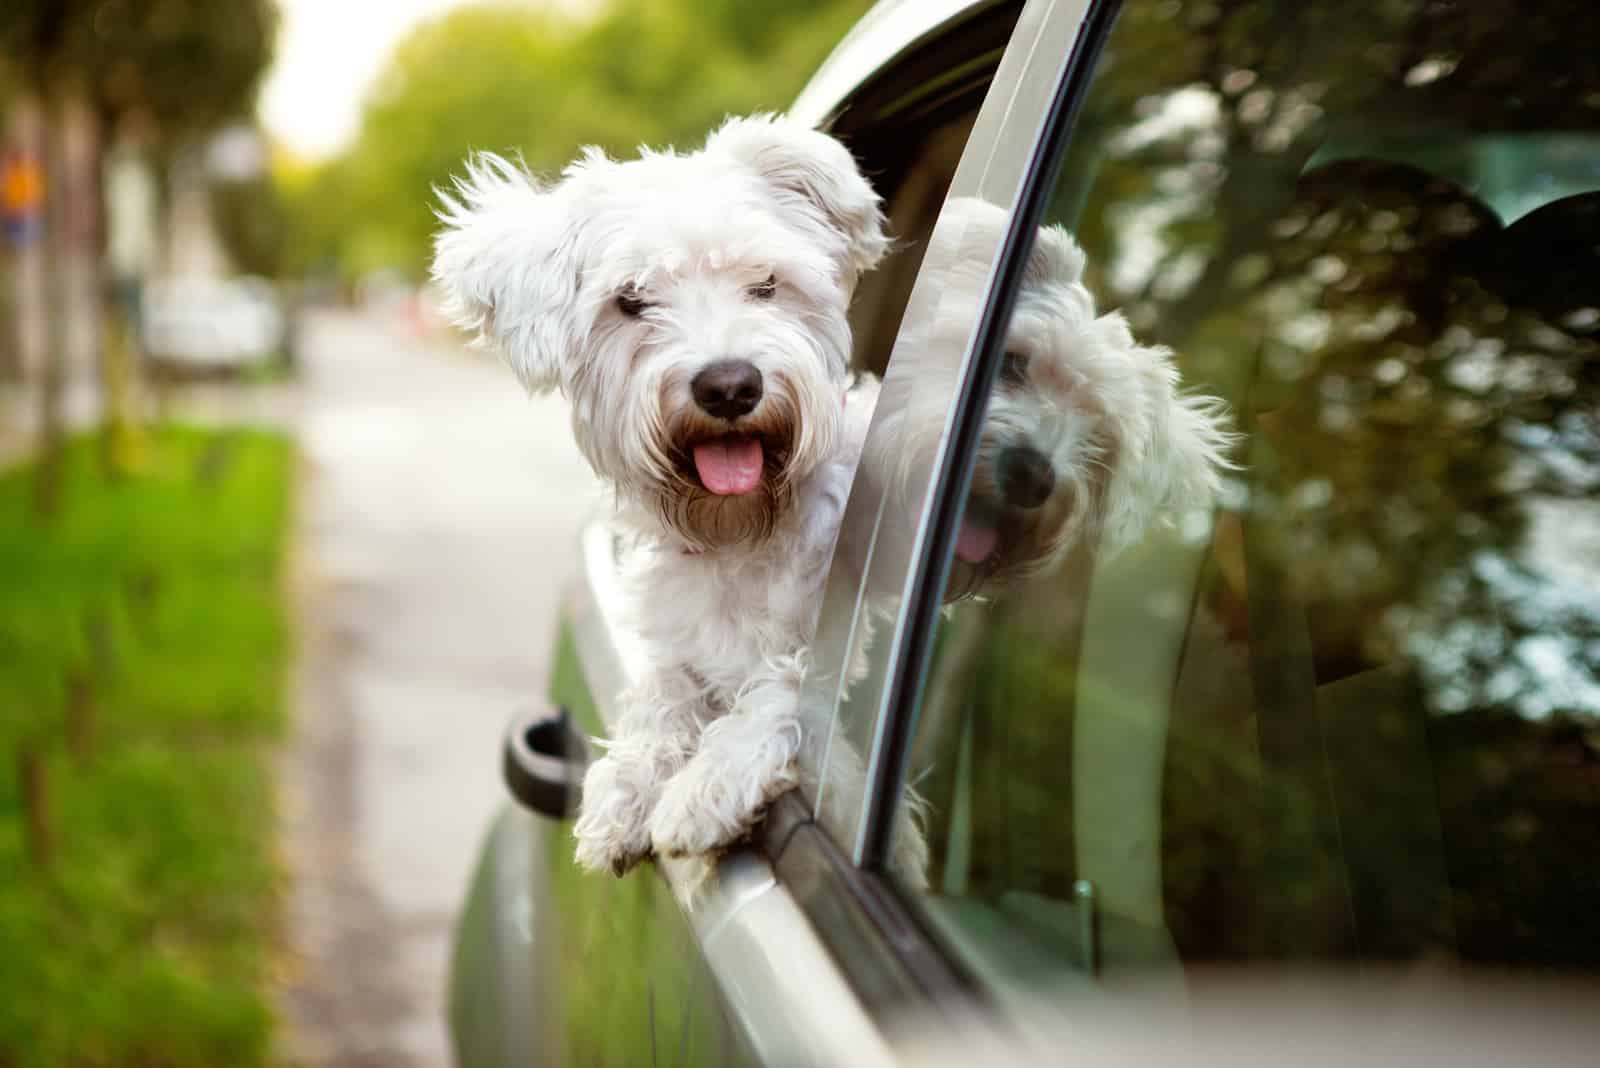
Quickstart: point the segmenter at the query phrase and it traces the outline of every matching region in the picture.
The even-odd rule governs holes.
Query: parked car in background
[[[970,1048],[1035,1061],[1238,1063],[1294,1049],[1301,1062],[1349,1063],[1415,1006],[1417,1025],[1383,1056],[1444,1063],[1484,1019],[1507,1019],[1530,1063],[1559,1063],[1600,1041],[1591,1016],[1600,952],[1600,215],[1600,13],[1589,1],[1032,0],[879,4],[843,42],[792,110],[849,144],[882,194],[898,248],[862,286],[852,312],[858,366],[886,376],[873,436],[914,413],[931,444],[920,462],[859,479],[847,509],[805,695],[864,769],[849,818],[822,820],[817,797],[786,795],[690,908],[674,861],[614,881],[577,870],[567,823],[586,752],[636,663],[617,611],[616,543],[600,520],[582,538],[583,577],[564,613],[549,706],[512,723],[504,763],[516,797],[491,830],[458,936],[450,1013],[460,1065],[875,1064],[917,1047],[919,1063],[979,1063]],[[1116,557],[1088,545],[1012,570],[1035,520],[988,498],[982,466],[1036,372],[1020,342],[1039,309],[1036,233],[1059,224],[1082,246],[1084,283],[1143,343],[1172,349],[1186,389],[1224,401],[1240,438],[1217,506],[1191,509]],[[890,873],[894,828],[909,785],[923,798],[929,859],[921,881]],[[897,344],[936,322],[947,366],[897,378]],[[1274,1013],[1291,977],[1344,1015]],[[1004,213],[1001,231],[960,231],[973,199]],[[1140,457],[1109,450],[1107,477],[1139,477]],[[993,528],[980,553],[962,532],[975,515]],[[994,1030],[1035,1036],[1031,1044],[990,1043]],[[1094,1024],[1096,1041],[1073,1046],[1074,1027]],[[1113,1023],[1133,1046],[1098,1041]]]
[[[283,355],[286,338],[286,319],[276,290],[268,280],[257,278],[172,277],[149,283],[143,296],[142,333],[145,352],[152,360],[174,372],[193,375],[229,373],[265,364]]]

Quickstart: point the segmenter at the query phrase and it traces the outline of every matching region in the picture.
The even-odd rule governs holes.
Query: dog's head
[[[1086,257],[1064,228],[1040,227],[1027,261],[996,384],[990,395],[964,517],[959,531],[949,589],[958,596],[1053,566],[1075,545],[1092,536],[1102,554],[1113,553],[1141,539],[1152,524],[1181,510],[1211,506],[1232,439],[1221,403],[1213,398],[1183,394],[1169,350],[1137,344],[1121,314],[1097,315],[1093,297],[1081,281]],[[984,265],[943,244],[937,233],[925,261],[943,292],[935,318],[910,327],[909,343],[897,347],[895,360],[911,362],[912,379],[926,379],[958,364],[953,346],[964,345],[988,278]],[[940,229],[973,247],[996,247],[1008,217],[999,207],[963,198],[950,203],[951,224]],[[889,404],[892,379],[908,369],[892,367],[883,403]],[[906,456],[925,451],[901,442],[895,447]]]
[[[694,154],[645,151],[638,160],[614,161],[591,149],[552,185],[542,185],[519,167],[493,156],[479,156],[443,203],[433,271],[456,322],[498,346],[530,390],[560,389],[571,401],[577,441],[593,467],[629,502],[644,506],[691,547],[711,548],[766,536],[790,498],[791,485],[829,454],[839,430],[850,347],[846,310],[856,281],[887,249],[877,197],[842,144],[825,135],[771,116],[729,120]]]

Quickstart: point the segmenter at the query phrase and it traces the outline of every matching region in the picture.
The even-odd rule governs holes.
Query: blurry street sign
[[[44,177],[42,168],[37,158],[30,153],[13,149],[0,158],[0,214],[7,237],[15,244],[24,245],[36,240],[43,231]]]

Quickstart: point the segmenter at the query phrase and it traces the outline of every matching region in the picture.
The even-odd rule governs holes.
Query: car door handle
[[[589,740],[573,726],[568,711],[559,706],[539,705],[518,712],[509,723],[503,739],[502,771],[508,790],[521,805],[548,818],[559,820],[570,818],[577,811],[583,776],[590,759]]]

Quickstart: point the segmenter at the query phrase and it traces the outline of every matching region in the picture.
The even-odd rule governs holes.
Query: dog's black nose
[[[711,363],[697,373],[691,382],[691,392],[698,406],[710,415],[731,421],[752,411],[760,401],[764,393],[761,372],[749,361],[729,359]]]
[[[1005,500],[1013,506],[1025,509],[1034,509],[1044,504],[1054,490],[1055,474],[1048,457],[1030,446],[1012,446],[1002,449],[997,462],[998,483]]]

